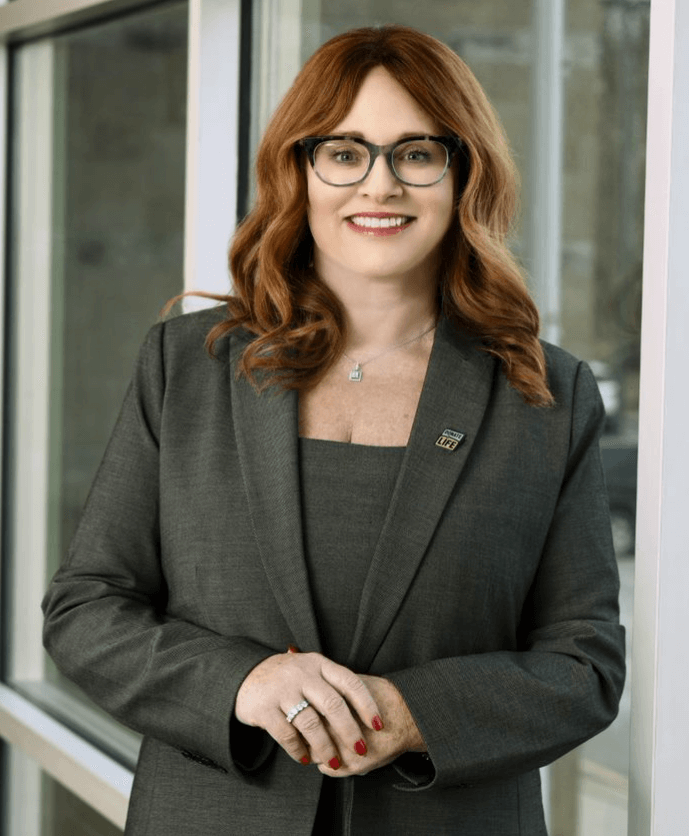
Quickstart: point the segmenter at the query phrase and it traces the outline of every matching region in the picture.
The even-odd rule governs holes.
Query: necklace
[[[343,356],[355,366],[350,370],[348,378],[352,382],[361,382],[363,375],[362,367],[371,362],[394,350],[401,348],[420,339],[436,327],[435,323],[420,334],[405,341],[386,348],[385,350],[362,362],[353,359],[343,351]]]

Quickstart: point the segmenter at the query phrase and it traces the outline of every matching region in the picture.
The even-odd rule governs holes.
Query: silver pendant
[[[358,362],[349,374],[349,380],[353,382],[361,382],[363,376],[363,372]]]

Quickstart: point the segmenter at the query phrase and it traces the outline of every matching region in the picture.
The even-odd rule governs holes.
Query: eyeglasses
[[[375,145],[360,138],[345,136],[321,136],[304,138],[297,143],[305,148],[314,172],[325,183],[335,186],[346,186],[358,183],[366,179],[379,155],[384,155],[390,170],[397,179],[406,185],[423,187],[433,185],[443,179],[455,154],[463,145],[462,139],[451,136],[418,136],[408,137],[386,146]]]

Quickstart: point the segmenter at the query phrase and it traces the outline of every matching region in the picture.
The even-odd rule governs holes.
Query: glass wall
[[[543,314],[543,335],[593,365],[609,413],[602,449],[610,496],[615,544],[622,581],[622,617],[627,629],[629,659],[633,592],[638,406],[638,391],[649,4],[639,2],[504,0],[452,0],[424,4],[375,0],[284,0],[254,4],[254,30],[252,136],[254,150],[271,112],[308,56],[330,37],[352,27],[390,23],[408,24],[443,40],[469,64],[495,106],[507,131],[522,179],[522,214],[514,243]],[[630,700],[626,687],[619,718],[611,728],[550,768],[550,827],[558,836],[622,836],[626,834]],[[553,172],[559,186],[556,204],[543,203],[541,172]],[[544,272],[537,250],[544,236],[555,250],[552,269]],[[548,97],[561,114],[556,125],[543,127],[543,97]],[[543,212],[558,212],[557,234],[554,238]],[[548,54],[556,54],[556,63],[548,65]]]
[[[187,3],[177,1],[18,47],[12,58],[14,100],[12,148],[13,172],[10,255],[9,460],[11,483],[8,556],[13,568],[9,679],[15,687],[132,767],[135,762],[139,738],[104,716],[76,687],[60,675],[41,647],[39,598],[66,551],[119,409],[142,338],[167,300],[182,290],[186,121]],[[59,788],[50,797],[60,799]]]

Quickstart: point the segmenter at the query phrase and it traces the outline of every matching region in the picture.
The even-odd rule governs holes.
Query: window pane
[[[121,836],[122,830],[104,817],[44,771],[18,748],[7,746],[6,758],[4,762],[8,769],[6,789],[9,803],[9,811],[3,810],[3,823],[7,836]]]
[[[649,6],[644,3],[602,3],[597,0],[571,0],[550,5],[531,0],[439,3],[401,3],[388,0],[323,0],[280,5],[281,15],[257,15],[254,22],[252,141],[254,151],[271,113],[304,61],[327,39],[350,28],[392,22],[416,27],[444,41],[469,64],[497,109],[509,137],[522,178],[522,215],[514,248],[528,270],[534,262],[533,242],[543,238],[543,219],[536,210],[538,169],[554,159],[558,162],[562,219],[560,239],[548,242],[556,248],[553,270],[533,281],[534,292],[543,310],[543,282],[547,297],[558,301],[545,312],[544,332],[568,350],[591,363],[598,378],[609,418],[602,444],[622,587],[621,602],[630,658],[636,490],[639,348]],[[626,835],[630,701],[628,677],[618,720],[606,731],[557,764],[550,772],[552,790],[551,829],[565,836]],[[565,14],[560,71],[546,78],[547,93],[561,97],[563,117],[553,142],[539,128],[534,91],[544,66],[539,66],[539,22],[557,6]]]
[[[18,48],[13,57],[15,86],[12,242],[12,310],[11,383],[13,471],[12,552],[16,582],[14,592],[12,678],[32,696],[60,706],[69,716],[85,697],[59,674],[40,646],[40,611],[24,605],[28,596],[39,596],[65,554],[124,395],[138,347],[166,300],[182,290],[187,46],[187,3],[174,2],[143,12]],[[77,712],[92,727],[98,727],[100,714],[91,707]],[[131,739],[123,733],[119,743],[131,752]]]

